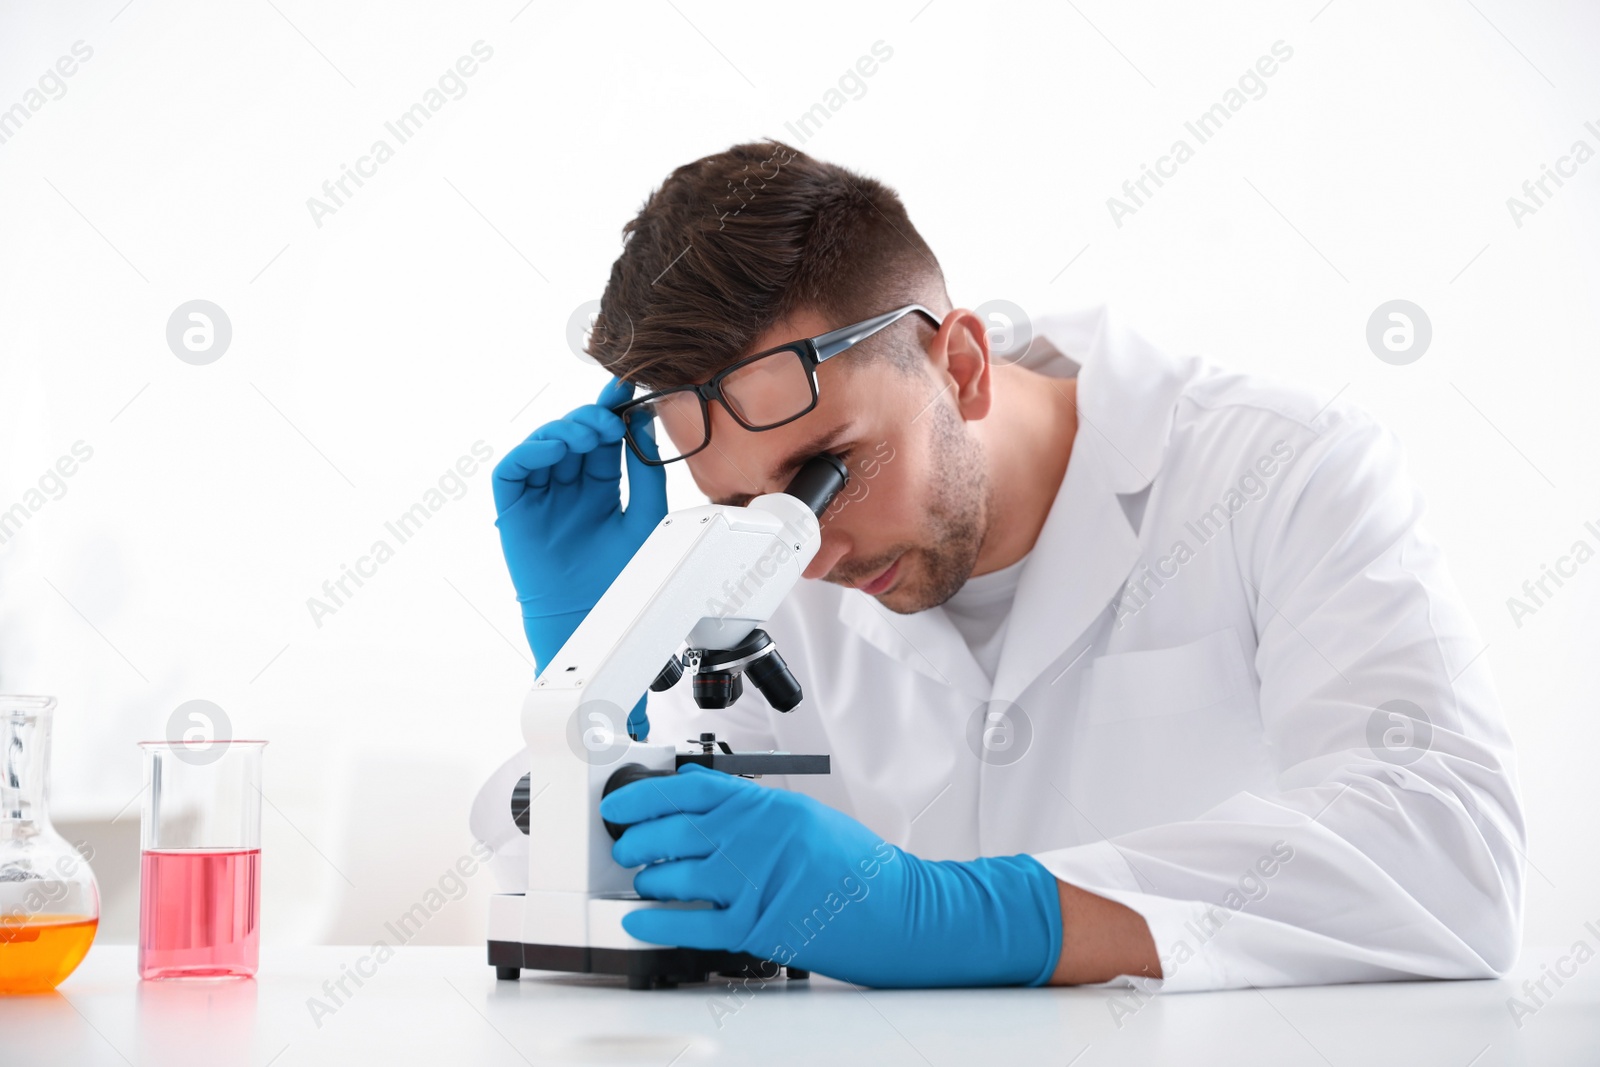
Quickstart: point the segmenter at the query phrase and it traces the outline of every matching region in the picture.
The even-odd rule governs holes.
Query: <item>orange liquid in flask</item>
[[[99,920],[78,915],[38,914],[14,917],[0,916],[0,994],[37,993],[51,991],[76,968],[86,955],[95,937]]]

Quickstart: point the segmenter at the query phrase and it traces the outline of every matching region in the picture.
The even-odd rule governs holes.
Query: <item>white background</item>
[[[466,809],[481,778],[519,745],[518,709],[532,669],[494,527],[487,465],[334,614],[315,624],[306,601],[358,557],[480,439],[498,456],[540,424],[592,399],[607,379],[567,347],[568,319],[602,292],[624,223],[674,166],[767,135],[890,183],[939,257],[957,306],[1005,298],[1035,313],[1108,300],[1160,344],[1360,403],[1398,430],[1463,594],[1482,629],[1517,747],[1531,835],[1527,940],[1569,945],[1597,912],[1597,559],[1518,627],[1505,602],[1600,521],[1595,427],[1600,159],[1590,161],[1519,228],[1505,202],[1582,139],[1600,151],[1600,14],[1591,4],[1467,0],[1206,4],[815,3],[797,7],[668,0],[612,5],[251,2],[223,5],[111,0],[102,4],[0,4],[0,110],[15,104],[80,39],[94,54],[0,149],[0,510],[13,506],[80,439],[94,454],[0,551],[0,690],[59,697],[52,795],[63,824],[99,841],[109,939],[132,937],[128,850],[136,845],[140,768],[134,741],[163,735],[177,704],[207,698],[224,708],[234,737],[266,737],[265,939],[369,944],[467,851]],[[1281,39],[1294,55],[1137,213],[1115,225],[1106,202],[1156,158]],[[315,224],[306,202],[358,157],[480,39],[494,56],[335,213]],[[1393,297],[1417,302],[1433,321],[1432,347],[1407,367],[1380,362],[1364,341],[1368,315]],[[191,299],[213,300],[232,320],[232,344],[217,362],[194,367],[167,348],[167,318]],[[787,129],[881,40],[893,53],[809,139]],[[421,942],[480,942],[487,871],[421,931]],[[681,469],[670,484],[674,508],[700,502]]]

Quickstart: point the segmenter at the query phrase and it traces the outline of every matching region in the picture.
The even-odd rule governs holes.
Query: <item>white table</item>
[[[54,995],[0,998],[0,1065],[203,1064],[211,1067],[330,1064],[518,1065],[528,1063],[610,1063],[671,1067],[705,1062],[905,1065],[1030,1064],[1094,1067],[1101,1064],[1334,1065],[1399,1065],[1600,1064],[1600,958],[1584,963],[1519,1029],[1506,1000],[1566,951],[1528,948],[1514,977],[1499,981],[1402,983],[1157,996],[1118,1024],[1110,1009],[1116,992],[1097,989],[865,991],[820,977],[741,988],[723,980],[671,990],[629,991],[616,979],[526,971],[519,982],[498,982],[479,947],[403,947],[358,986],[347,978],[350,996],[318,1025],[307,1003],[370,951],[359,947],[265,948],[257,978],[201,983],[139,982],[133,946],[99,945]]]

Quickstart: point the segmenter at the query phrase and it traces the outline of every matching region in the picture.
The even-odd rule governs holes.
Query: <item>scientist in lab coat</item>
[[[1028,343],[997,353],[984,320],[949,301],[936,260],[887,186],[774,142],[738,146],[677,169],[628,225],[589,350],[617,378],[594,404],[537,431],[496,468],[497,526],[541,668],[666,510],[661,459],[679,455],[709,500],[734,505],[782,488],[801,460],[824,450],[844,457],[855,489],[823,516],[820,551],[766,628],[806,691],[799,709],[779,715],[751,688],[727,710],[699,710],[684,683],[634,709],[655,743],[712,731],[738,749],[831,753],[832,774],[751,781],[700,772],[663,804],[641,782],[606,799],[631,827],[616,848],[643,895],[714,901],[721,926],[628,926],[635,937],[772,954],[784,914],[724,868],[760,872],[744,882],[800,887],[786,905],[802,907],[846,858],[824,839],[883,847],[887,874],[835,921],[860,924],[828,945],[785,942],[796,965],[879,986],[1136,982],[1161,991],[1504,974],[1517,955],[1522,920],[1524,828],[1510,743],[1477,632],[1431,539],[1396,436],[1359,409],[1162,350],[1105,305],[1035,317]],[[901,312],[841,354],[810,365],[815,404],[791,422],[753,431],[761,406],[787,414],[777,361],[718,377],[741,359]],[[471,819],[507,892],[526,887],[526,839],[511,823],[507,798],[527,759],[519,753],[483,787]],[[556,493],[589,493],[582,522],[553,519]],[[687,818],[707,846],[671,829]],[[626,459],[629,508],[618,503]],[[715,200],[742,180],[738,202]]]

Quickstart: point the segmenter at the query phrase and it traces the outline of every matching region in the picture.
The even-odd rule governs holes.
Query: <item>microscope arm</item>
[[[819,522],[808,505],[785,492],[760,496],[745,507],[708,505],[672,512],[662,521],[536,680],[535,692],[571,694],[581,690],[583,703],[606,715],[625,715],[680,647],[732,650],[771,616],[799,579],[819,547]],[[528,713],[540,714],[531,701],[525,710],[524,733],[529,733]]]
[[[674,512],[665,517],[538,677],[523,703],[522,727],[529,754],[530,916],[523,941],[556,943],[565,930],[586,929],[585,900],[592,895],[631,894],[631,875],[611,859],[611,838],[597,813],[608,775],[625,762],[650,770],[673,771],[677,745],[634,742],[626,735],[626,715],[682,645],[704,650],[734,649],[774,614],[820,548],[819,516],[847,481],[847,470],[835,456],[823,455],[808,461],[784,492],[760,496],[745,507],[705,505]]]

